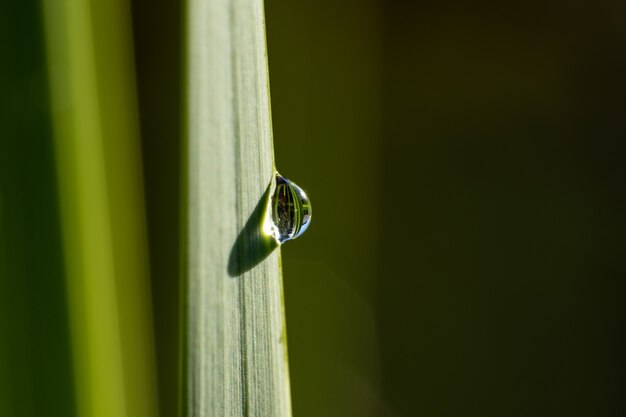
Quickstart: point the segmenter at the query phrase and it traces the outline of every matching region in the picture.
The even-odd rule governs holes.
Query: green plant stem
[[[183,220],[184,246],[183,331],[183,384],[182,407],[184,416],[291,416],[279,249],[270,253],[271,243],[254,227],[265,193],[274,173],[263,7],[261,0],[189,0],[186,12],[186,95],[185,134],[186,140]],[[250,263],[251,268],[228,268],[234,252],[241,265]],[[247,239],[246,230],[254,232]],[[258,259],[259,263],[245,260]]]

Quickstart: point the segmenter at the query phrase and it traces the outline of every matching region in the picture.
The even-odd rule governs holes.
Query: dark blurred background
[[[626,4],[618,0],[493,2],[369,0],[265,0],[276,164],[281,173],[302,186],[311,198],[315,218],[307,234],[282,248],[294,417],[375,416],[626,416],[624,351],[626,252],[625,190],[626,168]],[[24,415],[73,415],[71,375],[54,176],[40,5],[36,0],[0,3],[0,70],[3,135],[0,153],[0,357],[12,359],[0,361],[0,401],[14,401],[3,409],[21,409],[20,395],[29,398],[43,386],[47,394]],[[174,1],[131,0],[132,25],[145,183],[161,416],[176,416],[178,385],[178,332],[181,62],[181,3]],[[11,317],[21,316],[19,329]]]
[[[269,58],[277,166],[309,191],[315,211],[312,227],[304,238],[284,247],[283,256],[294,408],[295,416],[571,416],[626,415],[624,353],[626,255],[624,205],[626,118],[626,7],[623,2],[543,1],[505,2],[475,1],[306,1],[266,0]]]

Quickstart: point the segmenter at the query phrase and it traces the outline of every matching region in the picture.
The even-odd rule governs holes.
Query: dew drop
[[[277,173],[275,174],[275,187],[270,201],[271,209],[269,213],[266,232],[272,235],[276,240],[280,244],[298,237],[307,229],[310,223],[312,210],[310,202],[305,192],[293,182]]]

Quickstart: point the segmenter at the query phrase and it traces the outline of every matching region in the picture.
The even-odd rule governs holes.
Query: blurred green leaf
[[[60,190],[61,211],[78,409],[80,416],[155,416],[157,412],[152,326],[151,322],[143,193],[134,90],[132,55],[128,5],[121,1],[44,1],[55,134],[56,157]]]

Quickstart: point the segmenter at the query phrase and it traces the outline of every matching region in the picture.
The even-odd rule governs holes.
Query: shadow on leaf
[[[263,231],[263,224],[265,216],[269,206],[271,183],[264,193],[241,232],[239,234],[231,250],[228,265],[228,274],[232,277],[237,277],[250,270],[267,258],[278,245],[274,238],[266,235]]]

